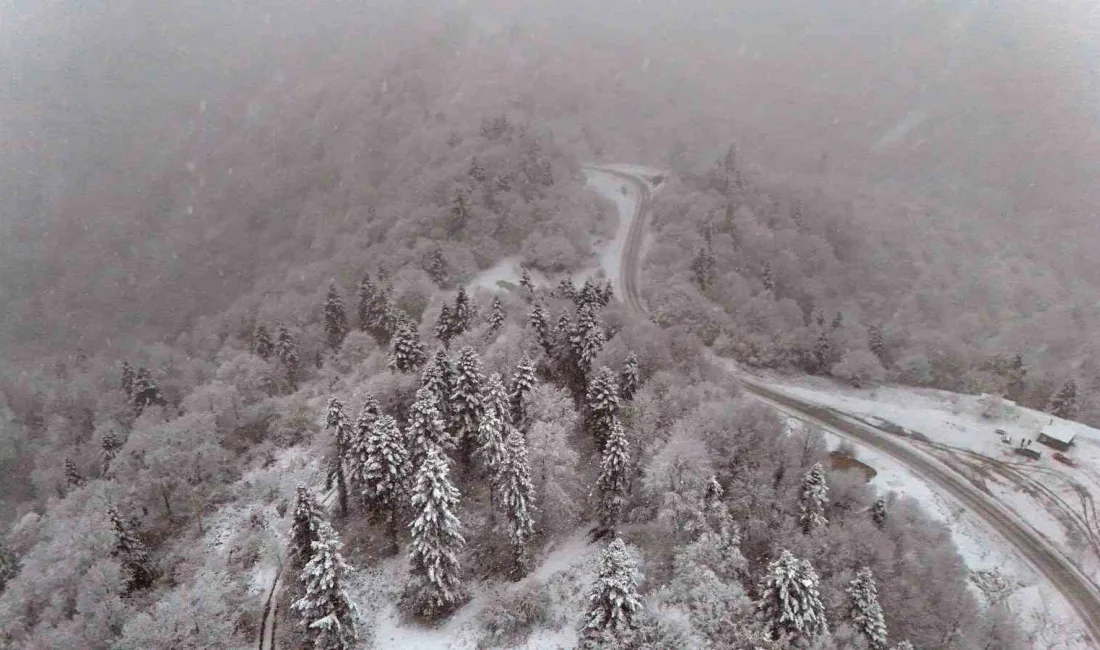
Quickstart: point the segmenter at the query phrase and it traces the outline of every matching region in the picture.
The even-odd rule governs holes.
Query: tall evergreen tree
[[[575,301],[577,296],[577,290],[570,278],[562,278],[552,294],[556,297],[572,301]]]
[[[760,599],[757,605],[767,623],[774,633],[784,633],[808,639],[827,634],[828,627],[819,591],[819,577],[808,561],[796,559],[788,550],[784,550],[779,558],[771,562],[759,587]]]
[[[518,427],[523,426],[526,420],[527,397],[537,383],[534,364],[529,357],[525,354],[521,359],[512,377],[510,399],[513,423]]]
[[[800,494],[800,523],[805,533],[809,533],[818,528],[828,523],[824,513],[828,497],[828,487],[824,473],[824,469],[821,463],[816,463],[804,477]]]
[[[277,357],[285,370],[292,389],[296,390],[299,370],[301,365],[300,346],[297,336],[284,326],[280,325],[278,329],[276,348]]]
[[[586,647],[598,647],[614,642],[616,636],[634,627],[637,623],[642,611],[642,600],[637,588],[640,576],[634,560],[621,538],[616,537],[600,555],[597,581],[590,595],[582,632],[582,638]]]
[[[448,265],[441,248],[437,246],[427,255],[424,265],[426,271],[431,279],[436,285],[441,287],[447,285],[448,276],[447,269]]]
[[[628,401],[632,400],[640,386],[641,380],[638,357],[632,351],[626,359],[619,378],[619,393],[621,398]]]
[[[83,487],[85,484],[85,479],[80,473],[76,465],[71,458],[65,458],[64,462],[66,479],[68,487]]]
[[[554,339],[549,322],[549,316],[545,305],[541,299],[536,298],[528,317],[530,325],[534,330],[538,341],[548,356],[553,356]]]
[[[438,409],[436,396],[428,387],[422,387],[417,392],[410,410],[406,438],[406,443],[413,471],[417,471],[422,464],[429,448],[436,447],[446,451],[454,445],[445,430],[445,424]]]
[[[869,349],[879,360],[884,366],[886,363],[886,352],[885,335],[882,324],[876,322],[867,327]]]
[[[489,479],[495,493],[498,482],[498,477],[502,469],[506,457],[505,438],[509,424],[509,404],[503,383],[498,373],[492,373],[485,386],[485,397],[478,425],[476,454],[484,473]]]
[[[110,464],[117,455],[118,451],[122,447],[122,443],[111,429],[103,434],[101,441],[102,468],[102,472],[105,476],[109,469]]]
[[[431,362],[426,365],[421,377],[421,387],[429,389],[435,396],[440,413],[445,421],[450,420],[449,409],[449,402],[455,380],[456,370],[454,362],[444,349],[439,349]]]
[[[408,489],[407,483],[410,472],[409,456],[396,421],[388,415],[383,415],[372,421],[369,433],[357,450],[359,474],[357,482],[361,491],[361,496],[369,512],[373,517],[386,521],[392,552],[396,553],[398,548],[398,530],[401,508]]]
[[[343,410],[343,404],[334,396],[329,403],[326,415],[325,428],[334,430],[335,442],[335,448],[331,457],[327,483],[331,484],[335,482],[338,494],[341,516],[346,517],[348,513],[348,496],[346,474],[346,461],[349,456],[350,441],[353,435],[350,422]]]
[[[456,295],[452,313],[456,334],[462,334],[470,330],[476,315],[476,310],[468,296],[464,286],[459,286]]]
[[[493,336],[500,332],[506,320],[506,316],[502,302],[498,296],[494,296],[489,317],[489,325],[486,332],[487,336]]]
[[[450,480],[448,467],[438,446],[428,444],[423,462],[417,472],[411,502],[415,517],[411,525],[410,568],[409,580],[405,592],[405,600],[413,611],[420,616],[431,619],[450,612],[465,599],[458,554],[465,542],[460,530],[460,523],[455,513],[460,495]]]
[[[871,650],[886,650],[887,644],[887,632],[883,612],[878,599],[876,582],[870,568],[864,566],[849,584],[847,591],[850,599],[850,612],[851,620],[859,631],[865,635]]]
[[[135,375],[133,367],[125,360],[122,365],[120,385],[122,390],[127,396],[128,398],[132,399],[134,394]]]
[[[468,201],[464,193],[460,191],[456,195],[448,216],[447,228],[449,236],[456,237],[465,231],[470,215]]]
[[[712,251],[709,247],[700,247],[696,253],[691,265],[691,269],[696,283],[703,294],[707,295],[713,285],[716,274],[717,261]]]
[[[589,383],[586,396],[584,413],[586,428],[597,444],[597,448],[602,450],[610,434],[611,429],[618,420],[620,409],[620,404],[618,382],[613,371],[606,366],[602,366],[595,374]]]
[[[339,348],[348,332],[349,327],[347,315],[343,299],[333,281],[329,287],[324,306],[324,325],[328,346],[334,350]]]
[[[321,521],[317,537],[311,544],[311,557],[300,573],[299,580],[302,597],[291,605],[291,609],[299,614],[302,627],[307,630],[315,650],[351,650],[357,646],[359,614],[344,588],[345,577],[350,571],[340,552],[342,545],[336,533],[328,522]]]
[[[365,273],[363,278],[360,283],[357,295],[358,299],[357,306],[357,324],[360,331],[366,332],[370,330],[372,310],[378,293],[378,289],[369,273]]]
[[[314,542],[320,540],[320,528],[325,519],[323,514],[311,492],[303,485],[298,485],[297,490],[296,502],[292,522],[288,553],[292,568],[300,569],[305,566],[312,557]]]
[[[600,465],[600,471],[596,485],[599,503],[600,523],[606,529],[613,530],[619,523],[626,500],[630,459],[629,452],[629,445],[624,429],[616,418],[610,428],[603,450]]]
[[[500,496],[498,502],[507,517],[513,552],[513,576],[517,579],[525,574],[529,569],[528,546],[534,527],[532,518],[534,490],[530,475],[530,469],[526,441],[522,433],[513,427],[507,426],[508,433],[504,446],[504,456],[500,465],[497,478]]]
[[[585,304],[578,311],[578,316],[570,334],[570,344],[574,357],[575,366],[579,377],[587,377],[592,363],[606,341],[602,323],[598,320],[594,306]]]
[[[574,295],[574,301],[578,309],[585,305],[591,305],[594,307],[598,307],[602,306],[602,293],[599,287],[595,284],[591,278],[585,280],[580,290]]]
[[[410,372],[423,365],[426,360],[426,354],[418,336],[410,323],[403,321],[397,327],[393,340],[393,344],[389,361],[389,367],[396,371],[404,373]]]
[[[1050,401],[1047,408],[1047,412],[1055,416],[1064,419],[1071,420],[1077,415],[1077,388],[1076,383],[1073,379],[1069,379],[1062,386],[1053,396]]]
[[[880,495],[873,504],[872,509],[872,519],[876,526],[881,529],[884,527],[888,514],[886,498],[885,495]]]
[[[444,304],[441,309],[434,331],[435,335],[443,344],[445,348],[449,347],[451,341],[458,333],[455,321],[450,305]]]
[[[111,556],[118,558],[126,574],[126,592],[129,593],[149,587],[152,583],[154,577],[151,562],[146,547],[137,536],[131,524],[123,518],[116,508],[108,506],[108,517],[115,534],[115,545]]]
[[[480,356],[470,347],[466,347],[461,350],[457,364],[455,380],[449,402],[452,428],[451,433],[459,448],[464,468],[469,467],[473,452],[476,447],[479,426],[484,410],[484,385],[485,381]]]
[[[146,408],[150,406],[164,404],[161,397],[159,387],[146,368],[140,367],[135,376],[133,391],[133,402],[135,413],[139,414]]]
[[[529,300],[534,293],[535,289],[529,270],[525,267],[521,270],[520,285],[526,292],[525,297]]]
[[[275,350],[274,344],[266,327],[262,325],[256,327],[253,339],[253,350],[257,356],[266,361],[270,359]]]
[[[603,283],[600,294],[600,302],[601,306],[607,306],[614,300],[614,289],[612,281],[609,279]]]

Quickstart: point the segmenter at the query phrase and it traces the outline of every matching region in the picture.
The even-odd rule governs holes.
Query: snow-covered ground
[[[928,439],[933,444],[913,443],[963,472],[981,477],[992,494],[1061,549],[1091,577],[1096,577],[1099,560],[1086,532],[1069,532],[1096,526],[1089,493],[1097,491],[1100,466],[1100,431],[1072,422],[1078,440],[1067,454],[1079,465],[1071,467],[1053,460],[1051,449],[1035,444],[1044,455],[1036,462],[1015,454],[995,431],[1002,428],[1017,443],[1022,436],[1035,440],[1040,429],[1051,420],[1049,415],[1018,407],[1006,409],[998,419],[983,417],[984,405],[978,397],[944,391],[885,386],[861,391],[823,379],[769,377],[767,383],[803,399],[825,405],[875,424],[893,423]],[[879,473],[872,481],[881,488],[915,498],[933,515],[947,524],[976,585],[984,585],[983,595],[990,600],[1005,603],[1032,637],[1032,647],[1058,649],[1093,648],[1085,629],[1070,605],[1002,538],[952,500],[944,497],[898,462],[874,450],[858,446],[857,456]],[[828,433],[834,446],[840,439]]]
[[[521,581],[482,582],[469,585],[471,599],[440,626],[433,628],[408,623],[401,619],[396,606],[407,571],[407,557],[400,555],[384,562],[377,569],[356,572],[349,585],[349,593],[358,606],[368,628],[372,629],[373,647],[409,650],[459,650],[476,648],[482,635],[480,616],[493,600],[506,598],[532,586],[546,583],[564,572],[577,571],[587,579],[590,566],[594,571],[595,556],[602,545],[588,543],[586,529],[580,529],[567,538],[545,550],[542,559],[532,572]],[[573,648],[576,643],[576,625],[567,624],[561,628],[536,630],[521,648],[542,649]]]

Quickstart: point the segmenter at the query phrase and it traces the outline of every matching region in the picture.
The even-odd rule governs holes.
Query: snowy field
[[[597,552],[603,546],[587,543],[587,528],[583,528],[545,551],[539,563],[531,573],[519,582],[499,581],[475,583],[469,586],[471,599],[438,627],[428,627],[402,621],[396,607],[407,572],[407,559],[403,554],[383,562],[377,569],[356,572],[350,581],[348,591],[372,633],[373,647],[409,650],[464,650],[477,648],[483,634],[482,615],[493,602],[508,602],[511,596],[535,587],[553,582],[567,581],[580,593],[587,593],[593,579]],[[556,617],[561,624],[554,629],[536,629],[525,642],[515,647],[531,650],[551,650],[572,648],[576,646],[578,621],[572,619],[583,608],[580,602],[562,602]]]
[[[1097,576],[1098,558],[1091,540],[1096,523],[1091,504],[1100,468],[1100,431],[1075,423],[1069,423],[1077,433],[1076,443],[1065,455],[1078,464],[1073,468],[1052,459],[1053,450],[1034,443],[1044,453],[1037,462],[1015,454],[995,431],[1000,428],[1017,444],[1022,436],[1034,440],[1039,430],[1052,419],[1050,415],[1019,407],[1005,408],[994,418],[984,416],[987,404],[975,396],[932,390],[885,386],[861,391],[823,379],[774,377],[765,380],[776,388],[878,425],[893,423],[928,439],[930,443],[913,442],[959,471],[979,481],[1004,504],[1051,541],[1091,577]],[[858,458],[879,472],[872,482],[878,487],[917,499],[927,511],[948,525],[971,574],[973,586],[989,602],[1004,602],[1032,637],[1032,647],[1058,649],[1093,648],[1073,608],[1004,540],[952,500],[941,495],[891,457],[857,445]],[[834,448],[841,438],[827,433]]]

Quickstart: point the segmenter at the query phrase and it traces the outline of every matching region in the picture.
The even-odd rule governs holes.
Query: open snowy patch
[[[348,582],[348,593],[358,607],[373,640],[373,647],[415,650],[464,650],[476,648],[483,635],[481,615],[492,603],[507,602],[509,598],[531,588],[554,580],[567,571],[587,576],[592,570],[600,544],[588,544],[586,530],[578,530],[571,536],[545,549],[541,561],[528,576],[518,582],[486,581],[469,584],[470,600],[436,628],[408,623],[401,618],[397,604],[408,570],[407,558],[403,554],[387,560],[374,569],[356,571]],[[570,648],[576,645],[576,622],[571,611],[568,623],[557,629],[536,629],[521,647],[547,649]],[[578,619],[581,614],[579,608],[575,615]]]

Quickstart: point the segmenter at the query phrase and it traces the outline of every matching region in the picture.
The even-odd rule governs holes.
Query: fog
[[[308,83],[342,84],[341,76],[382,79],[402,65],[402,57],[450,51],[448,77],[470,73],[469,88],[484,88],[557,129],[598,128],[606,157],[662,165],[677,146],[697,161],[716,158],[732,142],[753,166],[845,198],[888,194],[898,201],[930,201],[967,216],[965,222],[1006,246],[1040,244],[1035,255],[1085,263],[1087,242],[1096,235],[1097,107],[1097,12],[1086,3],[781,1],[775,2],[530,2],[394,3],[331,2],[323,7],[271,0],[224,3],[188,2],[12,2],[0,14],[0,39],[6,83],[0,91],[2,153],[2,288],[5,304],[25,306],[31,294],[58,289],[68,255],[110,257],[122,244],[104,247],[101,225],[126,223],[134,196],[155,194],[166,182],[164,165],[178,165],[180,147],[201,156],[217,120],[247,120],[251,92],[264,88],[268,102],[280,99],[270,84],[285,83],[287,102]],[[22,306],[7,312],[6,338],[33,342],[44,334],[42,324],[27,326]],[[432,109],[479,107],[477,96],[432,97]],[[171,316],[178,329],[197,313],[189,309]],[[242,288],[236,285],[207,305],[218,306]],[[158,233],[155,217],[143,238]],[[137,313],[128,320],[157,320]]]

